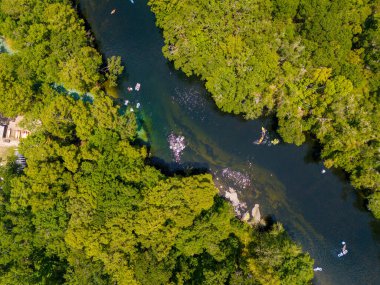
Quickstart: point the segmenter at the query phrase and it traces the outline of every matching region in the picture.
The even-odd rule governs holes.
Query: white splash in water
[[[244,189],[250,186],[251,185],[251,181],[248,175],[244,173],[232,170],[233,169],[228,168],[224,168],[221,173],[223,177],[228,179],[236,185],[243,189]]]
[[[203,121],[206,117],[206,112],[205,108],[206,104],[206,99],[204,94],[193,88],[181,90],[179,88],[175,88],[175,90],[176,96],[172,97],[173,101],[175,101],[180,105],[184,107],[189,111],[190,111],[191,116],[195,116]]]
[[[175,133],[171,133],[168,137],[169,147],[171,150],[176,162],[179,163],[183,151],[186,147],[185,140],[184,136],[177,136],[173,134]]]

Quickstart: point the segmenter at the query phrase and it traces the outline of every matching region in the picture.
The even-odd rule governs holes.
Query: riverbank
[[[281,221],[292,238],[314,257],[316,266],[324,268],[323,272],[317,272],[312,283],[320,285],[337,285],[376,284],[380,273],[373,269],[380,266],[377,254],[379,237],[377,229],[380,225],[363,208],[363,200],[359,199],[344,177],[325,167],[318,159],[318,150],[309,142],[299,147],[291,144],[281,144],[274,146],[253,144],[259,139],[262,125],[267,129],[270,139],[275,133],[272,122],[267,119],[248,121],[218,111],[202,83],[195,77],[186,77],[182,72],[176,71],[172,64],[162,57],[162,48],[164,44],[161,31],[156,28],[154,16],[143,2],[136,2],[132,5],[129,1],[94,3],[90,0],[83,0],[81,4],[81,8],[97,38],[99,47],[106,56],[118,55],[127,60],[128,77],[122,77],[118,88],[121,102],[126,99],[135,102],[141,102],[141,108],[150,137],[151,146],[150,150],[152,158],[158,158],[160,165],[175,167],[167,139],[171,132],[185,137],[186,147],[181,158],[185,173],[192,173],[192,170],[201,168],[205,171],[211,171],[216,178],[225,179],[222,172],[227,168],[248,176],[252,182],[250,187],[241,188],[228,179],[222,184],[235,188],[241,201],[246,202],[249,209],[259,202],[263,215],[271,214],[272,219]],[[343,260],[337,260],[334,251],[343,239],[350,244],[351,251]],[[143,87],[139,93],[131,96],[126,88],[136,82],[141,82]],[[112,18],[108,12],[116,8],[118,12]]]
[[[373,35],[378,32],[379,25],[366,25],[367,21],[377,23],[377,1],[363,5],[353,4],[340,7],[338,4],[331,9],[325,5],[314,7],[312,3],[304,9],[298,9],[298,3],[286,9],[280,5],[262,5],[259,10],[254,3],[247,1],[237,2],[233,4],[216,2],[205,8],[200,1],[184,1],[180,5],[152,0],[148,2],[156,16],[156,23],[163,31],[165,42],[163,49],[164,56],[174,63],[175,68],[180,69],[187,75],[198,75],[205,83],[206,89],[210,92],[218,108],[225,112],[243,116],[246,120],[268,115],[275,115],[278,127],[277,131],[286,143],[301,145],[310,134],[318,140],[322,147],[321,158],[327,168],[342,168],[349,174],[352,184],[364,193],[370,193],[368,207],[376,217],[380,217],[380,174],[377,167],[377,155],[380,139],[378,129],[379,123],[377,117],[379,102],[375,97],[379,89],[378,80],[380,73],[377,67],[373,47],[366,44],[370,39],[377,45]],[[333,52],[330,42],[339,39],[347,44],[336,46],[340,57],[332,56]],[[327,34],[321,32],[315,27],[324,26],[325,19],[330,19],[334,25],[328,25]],[[359,15],[354,22],[346,22],[344,13]],[[317,12],[321,17],[313,17]],[[358,30],[352,29],[354,25]]]
[[[217,278],[219,283],[263,282],[269,281],[290,283],[308,283],[313,275],[311,258],[293,243],[279,224],[275,224],[266,232],[259,232],[237,220],[230,204],[218,197],[210,174],[167,177],[155,168],[146,164],[147,149],[136,143],[136,118],[132,112],[122,114],[111,98],[99,88],[104,79],[101,73],[102,57],[90,44],[83,22],[72,7],[64,2],[37,1],[34,6],[24,6],[15,12],[6,5],[0,6],[4,21],[13,21],[12,31],[0,24],[0,33],[14,38],[20,48],[17,53],[0,55],[1,65],[5,67],[0,74],[1,92],[5,95],[0,105],[0,113],[25,113],[29,124],[39,124],[38,128],[20,144],[19,152],[26,157],[27,167],[22,170],[13,163],[1,168],[1,200],[0,224],[7,229],[2,235],[2,245],[10,255],[0,258],[1,266],[0,283],[16,280],[24,284],[54,283],[149,284],[188,283],[207,284]],[[52,85],[58,81],[69,90],[77,90],[82,93],[92,92],[95,99],[91,102],[62,94]],[[262,251],[276,255],[276,262],[268,263],[268,258]],[[297,271],[286,270],[292,263],[297,264]],[[43,47],[49,47],[44,54],[36,53]],[[17,101],[10,95],[19,90]],[[27,74],[23,71],[24,64],[29,67]]]

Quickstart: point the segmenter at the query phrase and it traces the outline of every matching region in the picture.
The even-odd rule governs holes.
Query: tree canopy
[[[264,115],[272,115],[278,120],[278,131],[285,142],[299,145],[303,143],[307,134],[313,135],[322,145],[321,155],[327,167],[341,167],[350,174],[352,184],[369,197],[369,209],[380,219],[379,133],[380,119],[379,100],[380,96],[379,41],[380,30],[379,17],[380,0],[351,1],[347,0],[254,0],[229,0],[219,1],[187,0],[180,1],[164,0],[150,0],[149,4],[156,15],[157,25],[162,28],[165,41],[163,54],[188,75],[195,74],[205,81],[205,85],[219,108],[223,111],[242,115],[248,120]]]
[[[0,76],[0,91],[5,99],[0,102],[0,106],[4,115],[9,116],[15,116],[31,109],[38,102],[42,102],[47,95],[42,93],[39,84],[46,83],[63,85],[67,89],[72,89],[80,93],[91,92],[96,92],[105,81],[109,79],[111,86],[116,86],[116,77],[122,73],[123,69],[120,58],[114,56],[107,60],[107,68],[101,68],[103,64],[102,57],[94,47],[93,38],[90,32],[85,30],[84,21],[80,19],[68,0],[41,1],[37,0],[1,0],[0,5],[0,35],[12,41],[12,48],[15,52],[11,54],[0,53],[0,61],[2,68]]]
[[[13,41],[14,54],[1,54],[0,91],[3,95],[0,105],[0,112],[9,116],[24,114],[24,124],[33,132],[19,145],[19,151],[26,157],[27,167],[22,170],[14,158],[0,168],[0,284],[218,284],[304,284],[308,284],[313,276],[311,258],[292,242],[279,223],[263,231],[253,228],[237,219],[230,204],[218,196],[210,174],[203,174],[187,177],[178,176],[168,177],[146,162],[149,151],[136,143],[136,120],[133,113],[122,114],[100,86],[107,78],[114,83],[122,70],[120,58],[114,57],[107,61],[108,75],[101,74],[102,57],[94,48],[81,20],[67,0],[0,0],[0,34]],[[57,90],[57,84],[83,92],[91,91],[93,98],[91,102]]]

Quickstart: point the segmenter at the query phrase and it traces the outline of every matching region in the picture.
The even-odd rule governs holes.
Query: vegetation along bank
[[[90,34],[68,0],[0,0],[0,35],[12,43],[12,53],[0,53],[0,113],[9,116],[24,115],[24,125],[32,133],[19,145],[19,151],[26,157],[27,167],[22,170],[13,159],[0,169],[0,284],[257,284],[308,284],[313,276],[312,259],[289,239],[281,225],[276,224],[265,230],[255,229],[235,218],[231,205],[218,196],[210,175],[205,174],[188,177],[166,177],[158,170],[146,164],[147,149],[133,144],[136,137],[136,122],[133,114],[120,115],[118,108],[103,90],[104,83],[113,86],[122,69],[119,58],[113,57],[103,64],[101,56],[94,47]],[[58,92],[57,84],[84,94],[91,94],[92,100],[85,100]]]
[[[380,219],[380,144],[379,140],[380,128],[379,90],[380,84],[380,0],[353,1],[347,0],[256,0],[243,0],[206,1],[202,0],[150,0],[149,4],[157,19],[157,25],[162,28],[165,40],[164,55],[188,75],[194,74],[203,79],[218,107],[223,111],[243,115],[247,120],[266,115],[274,115],[277,119],[279,133],[285,142],[299,145],[304,142],[306,133],[313,135],[322,146],[321,156],[326,166],[344,169],[350,175],[351,183],[369,199],[368,207],[376,217]]]

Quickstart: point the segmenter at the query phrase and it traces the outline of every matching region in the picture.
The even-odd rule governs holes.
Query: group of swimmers
[[[141,84],[139,83],[137,83],[135,87],[135,90],[138,91],[140,90]],[[129,86],[127,89],[129,93],[130,92],[133,91],[133,88]],[[129,100],[125,100],[124,103],[125,107],[126,106],[129,104]],[[140,108],[140,103],[137,103],[136,106],[137,109]],[[132,112],[135,110],[132,108],[130,108],[130,111]]]

